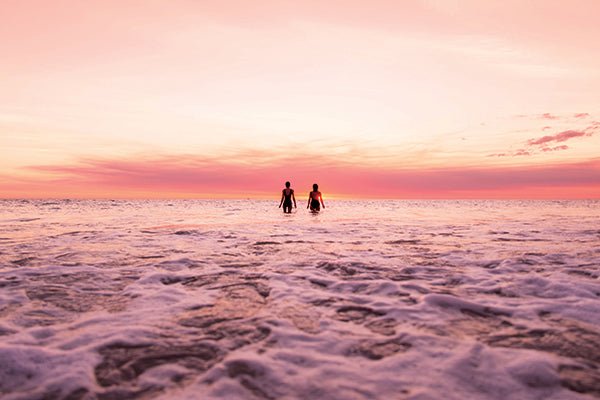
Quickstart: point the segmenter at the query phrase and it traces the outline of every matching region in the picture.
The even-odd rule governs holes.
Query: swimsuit
[[[283,205],[284,209],[286,208],[290,208],[291,210],[292,204],[292,199],[291,197],[293,193],[293,190],[291,189],[284,189],[283,192],[284,196],[284,200]],[[288,191],[288,194],[286,194],[286,191]]]
[[[320,210],[320,204],[318,199],[312,199],[310,204],[310,208],[314,210]]]

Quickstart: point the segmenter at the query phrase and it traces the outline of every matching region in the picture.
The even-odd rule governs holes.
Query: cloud
[[[544,145],[548,143],[555,142],[563,142],[573,138],[578,137],[590,135],[584,131],[572,130],[567,130],[554,135],[544,136],[540,138],[535,139],[531,139],[527,141],[528,145],[532,146],[537,145]]]
[[[275,160],[270,164],[243,164],[211,160],[200,157],[164,157],[153,159],[107,160],[86,160],[74,165],[34,166],[27,169],[39,175],[25,179],[8,178],[0,181],[0,191],[10,197],[57,197],[132,198],[225,197],[276,197],[284,181],[290,180],[299,197],[308,192],[312,184],[317,181],[325,194],[332,193],[336,196],[402,198],[490,198],[556,197],[558,192],[564,197],[600,197],[600,160],[578,163],[543,166],[497,167],[462,167],[410,169],[357,165],[324,158],[297,157]]]
[[[569,147],[566,145],[559,145],[561,146],[549,147],[545,147],[541,148],[541,151],[546,152],[558,151],[563,150],[567,150]]]
[[[566,121],[576,119],[583,119],[587,118],[591,116],[591,114],[584,112],[580,112],[578,113],[557,115],[552,113],[532,114],[517,114],[513,116],[514,118],[521,119],[523,118],[534,119],[550,120],[555,121],[561,120]]]
[[[551,146],[554,144],[564,142],[579,137],[588,137],[593,136],[596,131],[600,129],[600,122],[594,120],[590,125],[583,129],[579,130],[566,130],[553,135],[548,135],[536,138],[529,139],[525,143],[527,147],[511,152],[494,153],[486,156],[489,157],[507,157],[530,156],[535,154],[539,151],[544,153],[558,151],[568,150],[569,146],[565,145]],[[549,126],[545,126],[541,129],[544,131],[552,128]]]
[[[560,117],[553,115],[549,113],[545,113],[541,115],[541,117],[542,119],[555,120],[559,119]]]
[[[531,152],[525,149],[519,149],[514,152],[510,153],[495,153],[487,155],[486,157],[508,157],[527,156],[531,156],[532,154]]]

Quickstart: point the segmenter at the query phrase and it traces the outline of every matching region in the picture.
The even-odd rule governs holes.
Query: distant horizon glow
[[[89,160],[84,164],[73,166],[40,166],[30,168],[53,178],[41,181],[35,179],[5,186],[5,197],[20,198],[26,193],[38,198],[50,197],[91,198],[278,198],[285,181],[281,179],[282,170],[288,172],[287,176],[300,199],[311,190],[312,183],[317,183],[326,198],[462,199],[496,198],[514,199],[523,198],[534,199],[600,198],[600,159],[588,162],[543,166],[526,166],[440,168],[388,169],[375,166],[368,167],[330,162],[320,159],[316,162],[307,161],[303,158],[280,160],[274,163],[247,165],[224,163],[189,157],[172,159],[167,158],[150,160]],[[356,187],[362,188],[363,192],[357,192]]]
[[[600,198],[600,28],[595,20],[600,11],[599,1],[577,0],[569,3],[538,1],[423,0],[411,2],[302,2],[259,0],[251,5],[234,0],[193,2],[183,0],[147,2],[132,0],[34,2],[26,0],[1,2],[0,48],[4,56],[0,68],[0,198],[277,198],[287,179],[303,198],[315,181],[322,187],[325,198],[388,198],[409,199],[508,198],[517,199]]]

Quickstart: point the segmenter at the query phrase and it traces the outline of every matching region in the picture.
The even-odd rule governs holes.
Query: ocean
[[[507,399],[588,399],[600,397],[600,201],[457,201],[325,200],[327,208],[317,215],[309,213],[303,200],[292,214],[284,215],[274,201],[238,200],[111,201],[107,200],[0,200],[0,394],[3,399]]]

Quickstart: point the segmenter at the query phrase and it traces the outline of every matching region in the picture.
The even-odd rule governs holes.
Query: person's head
[[[313,184],[313,191],[318,191],[318,184],[314,183],[316,184]]]
[[[289,188],[290,186],[291,185],[289,181],[286,181],[285,184],[286,188]]]

